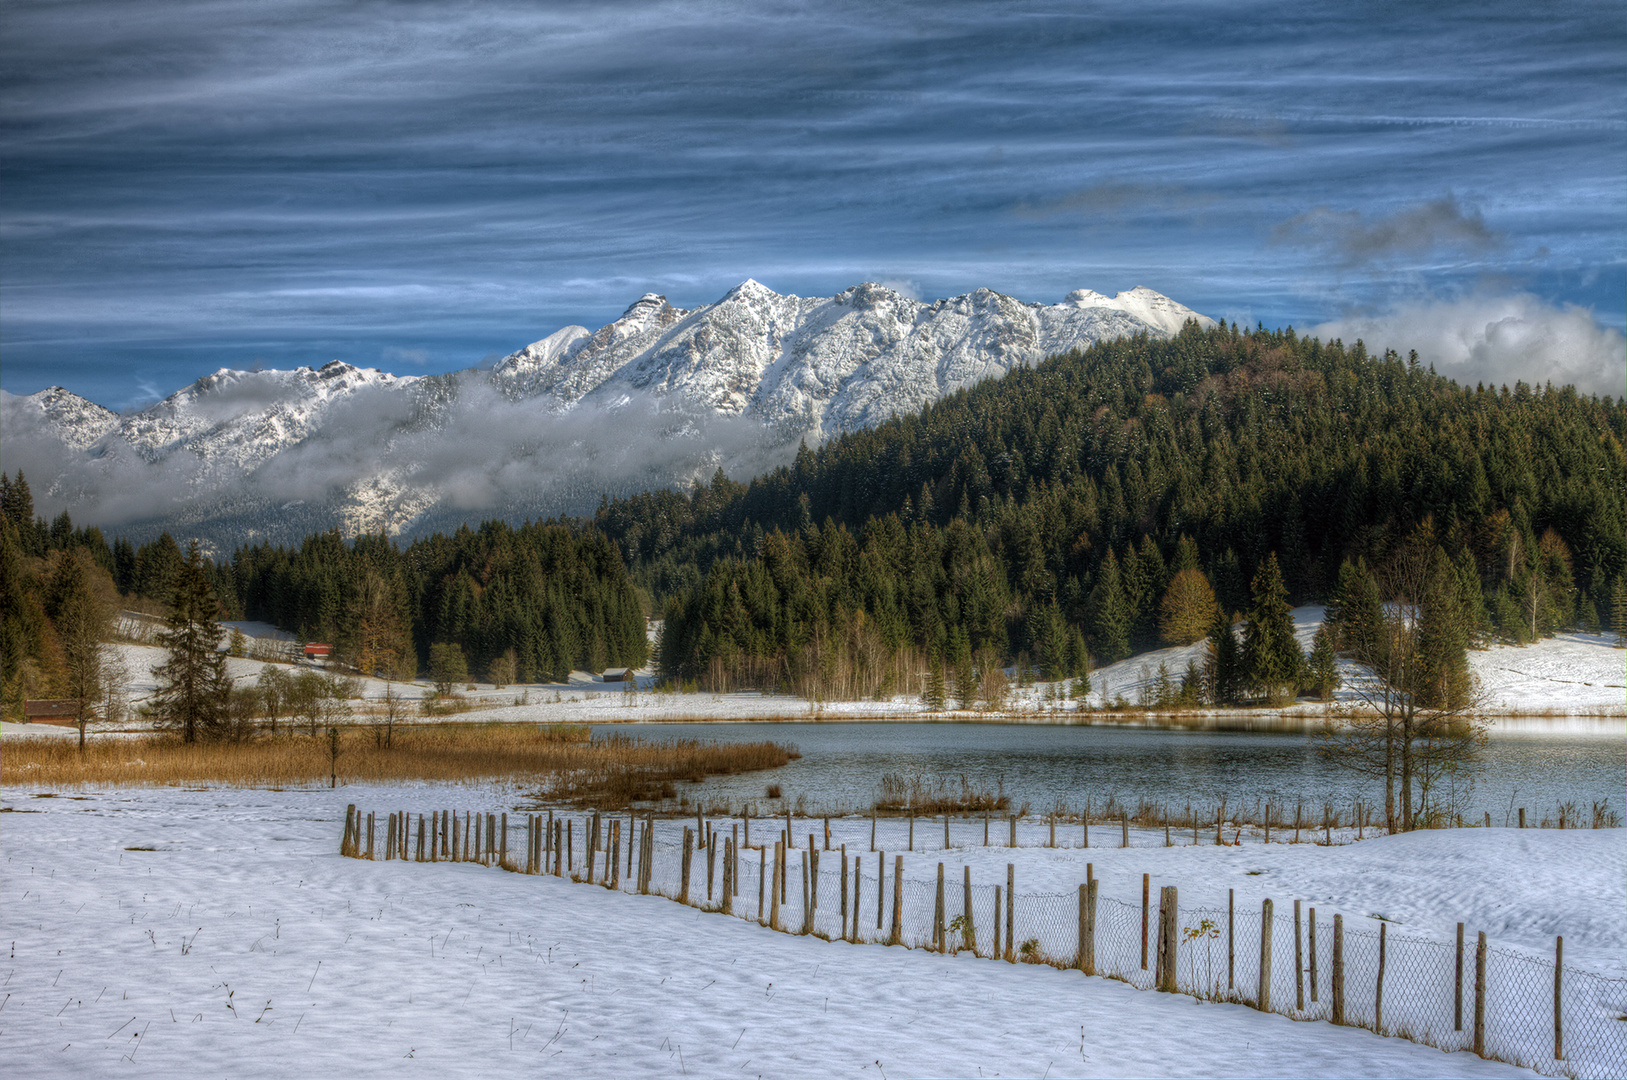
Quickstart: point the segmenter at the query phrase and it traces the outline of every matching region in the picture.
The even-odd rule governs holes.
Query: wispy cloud
[[[1480,254],[1494,250],[1504,244],[1505,236],[1487,226],[1479,209],[1465,207],[1450,193],[1441,198],[1402,208],[1387,214],[1369,216],[1357,211],[1338,211],[1323,206],[1301,213],[1278,226],[1272,233],[1273,243],[1306,246],[1326,253],[1347,268],[1451,252]]]

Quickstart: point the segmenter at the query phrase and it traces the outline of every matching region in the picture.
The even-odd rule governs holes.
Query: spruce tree
[[[219,648],[223,634],[216,617],[217,601],[207,576],[196,540],[171,579],[170,610],[158,643],[170,653],[168,659],[155,672],[158,684],[153,703],[160,727],[180,733],[184,742],[190,743],[222,734],[226,727],[228,698],[231,684],[226,672],[226,656]]]
[[[1294,636],[1294,626],[1286,588],[1275,553],[1271,553],[1259,567],[1252,584],[1252,603],[1246,616],[1243,645],[1243,665],[1248,683],[1254,687],[1269,701],[1279,701],[1292,698],[1297,692],[1304,666],[1303,654]]]
[[[1322,701],[1329,701],[1341,682],[1336,655],[1328,628],[1325,623],[1317,629],[1308,661],[1308,680]]]
[[[1110,548],[1098,571],[1096,581],[1091,593],[1090,605],[1092,610],[1092,644],[1095,652],[1104,663],[1111,664],[1128,656],[1131,619],[1119,569],[1119,562]]]

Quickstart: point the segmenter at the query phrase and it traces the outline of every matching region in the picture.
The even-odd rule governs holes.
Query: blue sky
[[[857,4],[339,4],[253,0],[12,3],[0,34],[0,388],[22,394],[58,383],[114,408],[131,409],[219,367],[317,365],[335,358],[409,374],[468,367],[574,322],[596,328],[648,290],[687,307],[712,301],[747,276],[780,291],[822,296],[868,279],[931,299],[983,286],[1049,303],[1082,286],[1108,293],[1146,284],[1210,315],[1414,345],[1458,376],[1571,380],[1597,392],[1623,393],[1620,328],[1627,319],[1627,23],[1618,4]]]

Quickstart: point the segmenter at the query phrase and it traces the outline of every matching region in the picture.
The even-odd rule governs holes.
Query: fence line
[[[1553,1075],[1627,1078],[1627,981],[1564,964],[1560,938],[1552,960],[1466,938],[1460,922],[1455,944],[1388,932],[1388,924],[1354,926],[1296,901],[1280,913],[1269,899],[1259,909],[1180,907],[1174,886],[1152,898],[1144,875],[1142,905],[1100,897],[1091,868],[1076,894],[1018,893],[1012,863],[1003,884],[974,884],[970,865],[957,878],[940,863],[934,881],[904,878],[901,853],[855,852],[819,846],[811,826],[803,846],[790,834],[790,819],[758,819],[759,841],[746,850],[751,821],[675,820],[644,815],[524,816],[511,852],[509,814],[441,811],[363,814],[350,806],[339,853],[354,858],[467,861],[664,897],[787,932],[1075,969],[1151,989],[1235,1002],[1295,1018],[1358,1026],[1448,1050],[1465,1050]]]

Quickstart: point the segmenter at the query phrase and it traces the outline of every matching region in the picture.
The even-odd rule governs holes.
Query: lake
[[[1296,802],[1312,817],[1330,799],[1347,814],[1355,799],[1366,800],[1382,817],[1382,783],[1320,759],[1306,735],[998,724],[733,722],[594,726],[595,736],[618,734],[650,739],[689,738],[727,742],[766,740],[794,745],[804,756],[775,771],[709,779],[679,793],[711,802],[755,803],[757,812],[773,813],[784,804],[764,799],[767,784],[779,784],[789,804],[802,797],[807,813],[870,809],[884,773],[959,786],[962,776],[974,789],[1003,789],[1015,809],[1027,802],[1032,813],[1045,813],[1062,801],[1077,810],[1089,799],[1098,808],[1111,796],[1133,809],[1142,798],[1167,804],[1172,813],[1183,813],[1187,803],[1207,808],[1226,798],[1234,808],[1268,800],[1292,816]],[[1515,822],[1513,808],[1528,806],[1532,825],[1554,812],[1561,801],[1574,801],[1585,813],[1596,799],[1623,813],[1627,779],[1627,742],[1618,737],[1559,735],[1494,738],[1480,753],[1473,772],[1456,780],[1465,813],[1476,819],[1489,810],[1496,825]]]

